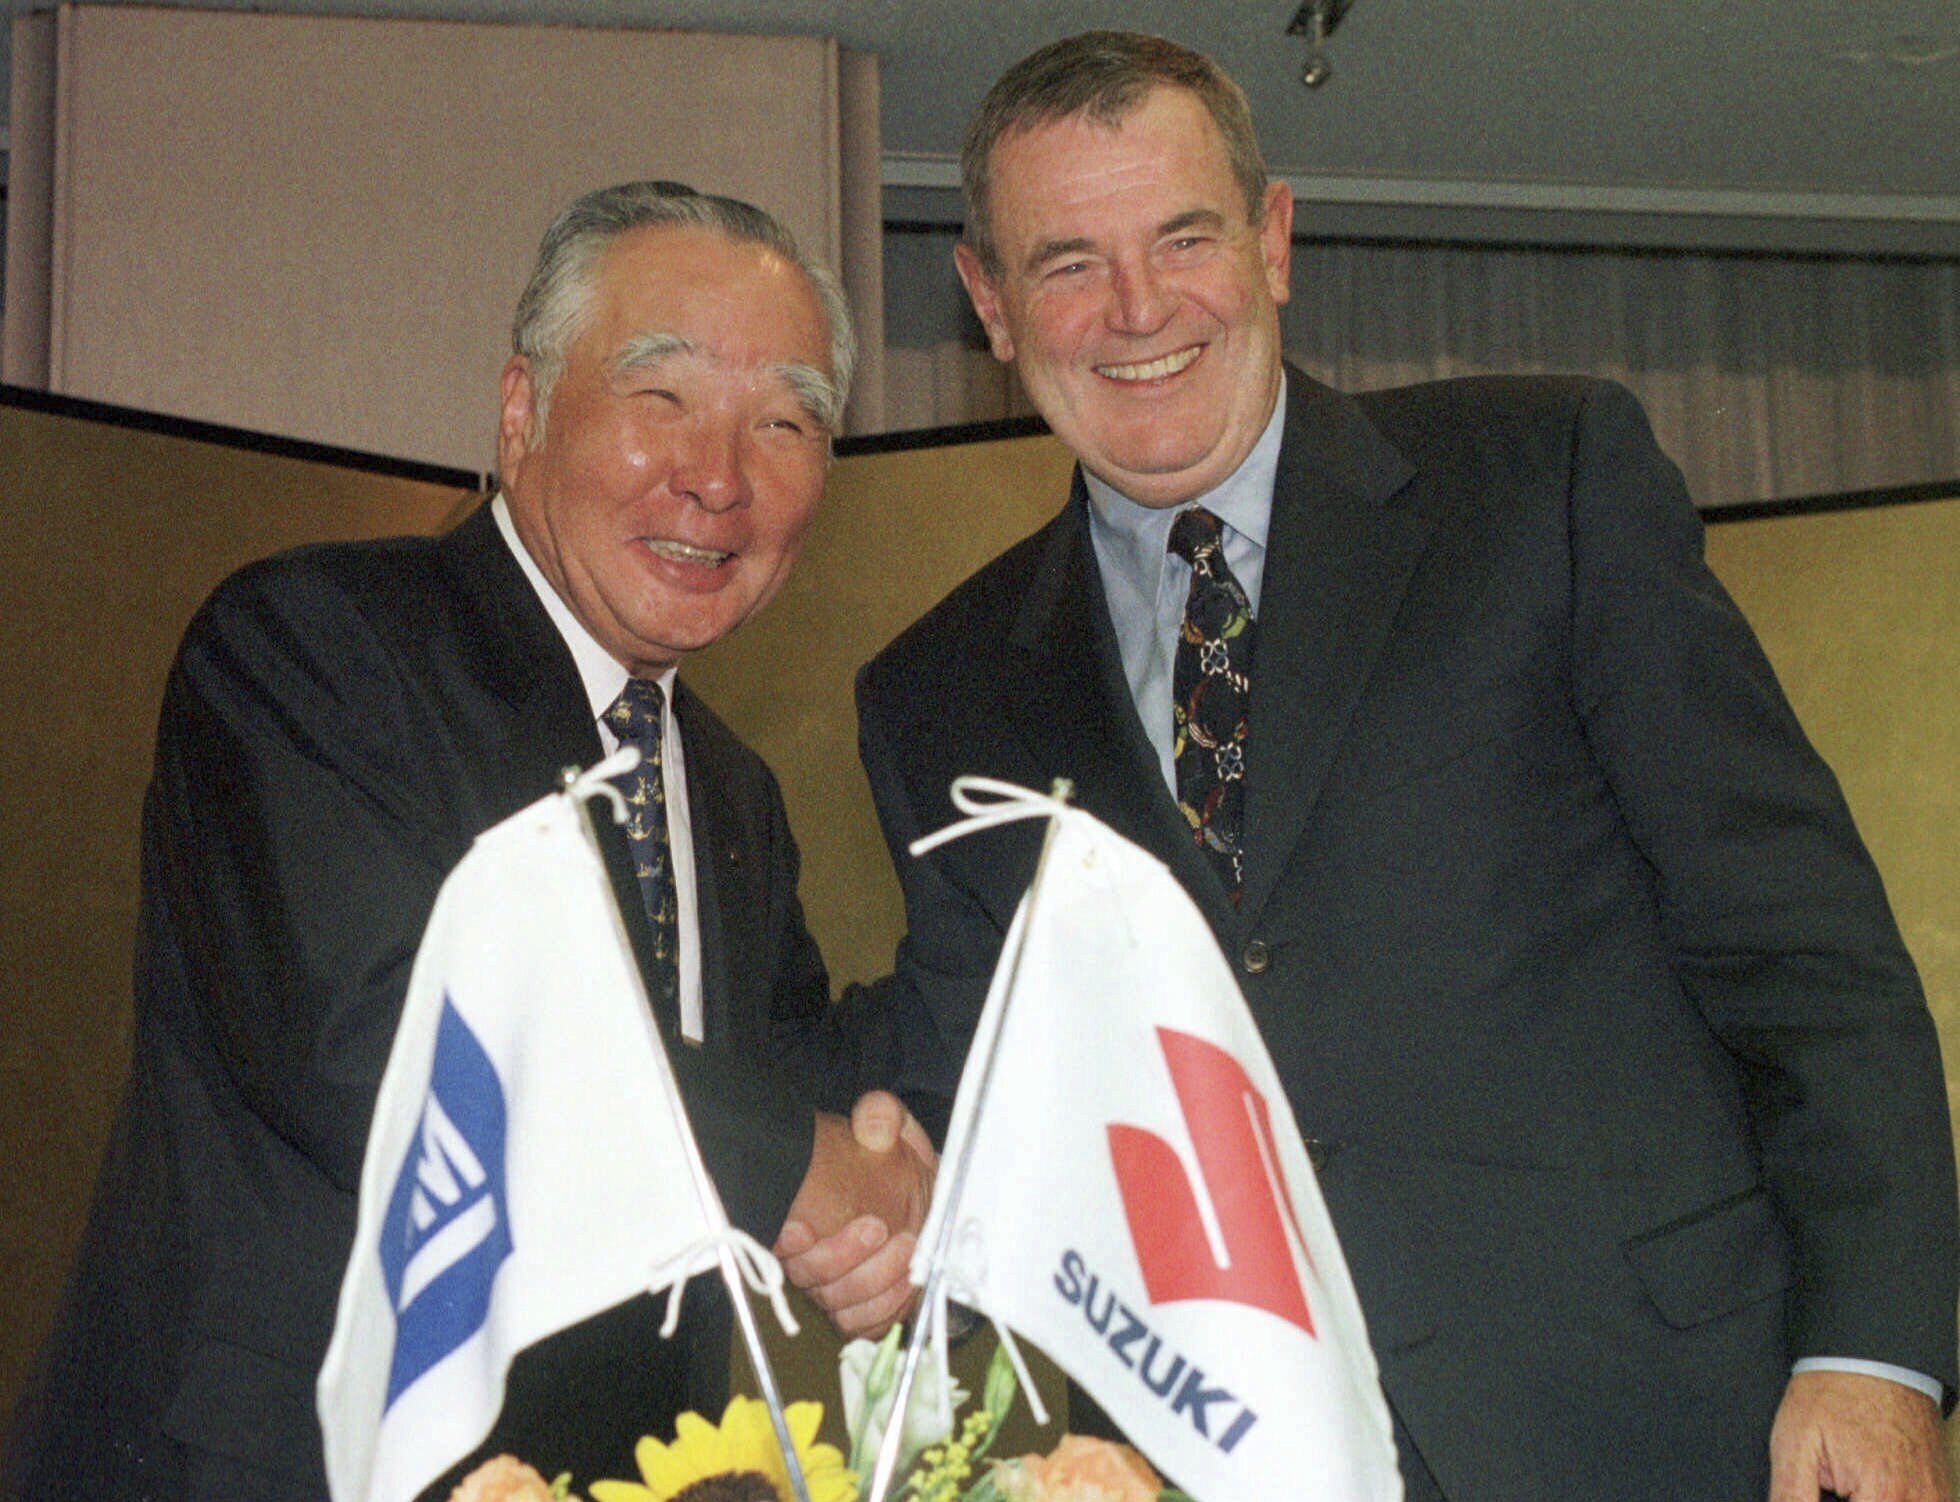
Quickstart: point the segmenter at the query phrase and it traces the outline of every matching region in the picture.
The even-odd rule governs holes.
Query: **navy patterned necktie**
[[[664,694],[659,682],[631,678],[603,717],[623,745],[633,745],[642,755],[637,768],[614,779],[630,806],[626,830],[647,917],[652,930],[655,970],[650,979],[651,998],[661,1016],[673,1017],[678,995],[678,913],[662,774],[662,732],[664,721]]]
[[[1179,513],[1170,532],[1168,550],[1191,564],[1191,580],[1173,664],[1173,757],[1179,807],[1191,827],[1195,844],[1210,858],[1235,906],[1243,890],[1244,759],[1254,627],[1248,597],[1222,554],[1220,519],[1200,506]]]

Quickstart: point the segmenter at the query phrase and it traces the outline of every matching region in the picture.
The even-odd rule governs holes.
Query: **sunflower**
[[[693,1412],[680,1415],[672,1444],[642,1437],[634,1451],[642,1482],[599,1480],[589,1486],[593,1502],[793,1502],[792,1488],[766,1405],[760,1400],[737,1396],[730,1401],[718,1428]],[[823,1407],[815,1402],[790,1403],[784,1413],[812,1502],[856,1502],[856,1480],[835,1446],[815,1442]]]

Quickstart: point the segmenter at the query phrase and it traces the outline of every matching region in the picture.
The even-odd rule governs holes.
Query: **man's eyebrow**
[[[626,340],[614,354],[609,363],[610,370],[615,374],[621,374],[655,364],[677,355],[696,353],[698,348],[694,341],[678,334],[657,331],[638,334]]]
[[[818,368],[803,362],[779,362],[768,367],[769,372],[784,382],[809,417],[834,433],[843,419],[836,384]],[[701,346],[692,338],[668,332],[650,331],[626,339],[607,364],[612,375],[619,376],[650,367],[676,356],[702,354]]]
[[[836,432],[843,417],[835,383],[820,370],[804,362],[781,362],[771,367],[772,371],[785,382],[810,418],[831,432]]]
[[[1195,228],[1210,230],[1221,230],[1226,224],[1224,216],[1216,210],[1205,208],[1194,208],[1174,216],[1160,225],[1158,232],[1159,238],[1176,234],[1182,231]]]

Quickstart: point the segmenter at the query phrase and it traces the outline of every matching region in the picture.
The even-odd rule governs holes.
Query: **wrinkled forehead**
[[[1065,231],[1079,216],[1103,214],[1125,217],[1139,212],[1160,217],[1206,210],[1236,217],[1242,202],[1223,139],[1201,101],[1184,90],[1157,89],[1117,117],[1109,118],[1086,110],[1034,123],[1001,136],[990,157],[990,228],[1002,242],[1029,234],[1037,241]]]
[[[677,341],[688,350],[732,369],[764,370],[796,364],[829,371],[829,331],[815,289],[800,268],[772,248],[696,228],[664,226],[626,232],[610,245],[594,267],[588,354],[608,363],[618,360],[635,340]]]

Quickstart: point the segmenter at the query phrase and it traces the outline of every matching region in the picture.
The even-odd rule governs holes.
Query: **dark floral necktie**
[[[631,678],[604,716],[622,745],[632,745],[642,753],[638,767],[614,780],[629,804],[629,818],[625,826],[647,917],[653,933],[654,973],[649,979],[652,999],[661,1016],[672,1017],[678,1001],[678,915],[662,773],[662,738],[664,695],[659,682]]]
[[[1192,575],[1173,665],[1173,755],[1178,802],[1199,848],[1210,858],[1235,906],[1243,889],[1242,845],[1246,730],[1254,625],[1248,598],[1223,556],[1220,519],[1200,506],[1182,512],[1172,525],[1168,549],[1191,564]]]

